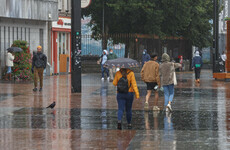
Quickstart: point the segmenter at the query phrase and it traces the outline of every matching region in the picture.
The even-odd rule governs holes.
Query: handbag
[[[178,85],[177,84],[176,74],[174,70],[174,74],[172,75],[174,75],[173,79],[174,81],[174,85]]]
[[[174,84],[175,85],[177,85],[177,81],[176,76],[175,67],[173,63],[174,69],[174,73],[173,74],[174,78],[173,76]]]

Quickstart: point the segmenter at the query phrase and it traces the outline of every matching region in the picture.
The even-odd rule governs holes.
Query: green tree
[[[31,69],[32,65],[31,54],[28,46],[26,41],[22,41],[18,40],[13,42],[12,47],[19,47],[24,51],[15,53],[14,66],[12,69],[14,77],[17,79],[26,80],[31,80],[33,75],[32,76]]]
[[[89,25],[93,30],[93,37],[100,40],[101,36],[103,23],[103,6],[104,8],[104,18],[105,34],[123,33],[134,34],[136,33],[141,34],[153,34],[158,36],[162,39],[172,36],[177,37],[183,37],[189,40],[194,46],[203,47],[209,46],[211,41],[211,30],[212,24],[209,22],[212,18],[212,1],[208,0],[108,0],[94,0],[91,5],[87,8],[82,10],[82,16],[91,16],[92,19]]]

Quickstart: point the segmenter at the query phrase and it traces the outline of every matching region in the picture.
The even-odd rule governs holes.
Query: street
[[[159,106],[162,111],[152,111],[154,95],[150,97],[150,111],[144,112],[144,106],[146,91],[146,84],[140,80],[140,74],[136,74],[136,77],[141,98],[138,100],[134,99],[132,124],[133,128],[130,131],[127,127],[125,113],[123,116],[123,130],[117,130],[117,112],[116,89],[111,82],[106,81],[101,81],[100,74],[82,74],[82,93],[71,93],[71,75],[46,76],[44,79],[44,87],[42,92],[33,92],[33,82],[11,82],[1,81],[0,88],[0,149],[5,150],[23,149],[28,150],[41,149],[56,150],[95,149],[127,149],[131,150],[136,149],[167,149],[165,150],[178,149],[188,150],[203,149],[214,150],[219,149],[223,150],[230,149],[230,82],[218,81],[213,79],[211,70],[201,70],[201,83],[197,85],[194,81],[194,73],[190,72],[181,72],[177,73],[177,78],[178,84],[175,88],[175,95],[172,105],[173,113],[167,113],[164,110],[164,98],[163,93],[160,93]],[[55,109],[45,108],[54,101],[57,103]]]

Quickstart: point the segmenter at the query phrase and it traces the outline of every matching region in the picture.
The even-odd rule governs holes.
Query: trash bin
[[[184,71],[189,71],[190,69],[190,61],[189,60],[185,60],[184,63]]]
[[[219,60],[215,61],[215,72],[224,72],[224,64],[222,60]]]

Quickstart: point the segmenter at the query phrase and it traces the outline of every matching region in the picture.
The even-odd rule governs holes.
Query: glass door
[[[69,65],[67,61],[69,56],[70,50],[70,33],[63,32],[59,32],[58,35],[58,56],[57,54],[58,60],[58,70],[59,74],[61,72],[67,72],[69,69]]]

